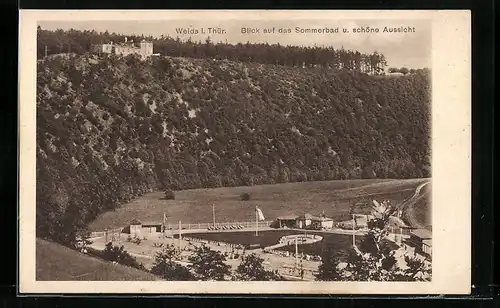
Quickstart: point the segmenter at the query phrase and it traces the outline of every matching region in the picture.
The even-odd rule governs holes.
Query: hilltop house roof
[[[422,239],[431,239],[432,237],[432,232],[429,231],[425,229],[416,229],[411,231],[412,234]]]
[[[142,224],[138,219],[134,218],[130,223],[130,225],[142,225]]]

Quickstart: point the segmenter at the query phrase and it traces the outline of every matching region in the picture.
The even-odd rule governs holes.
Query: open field
[[[132,268],[94,258],[60,245],[39,239],[36,239],[36,280],[41,281],[73,281],[77,280],[86,281],[153,281],[161,279],[151,274]]]
[[[260,207],[267,219],[274,220],[277,216],[291,214],[300,215],[307,212],[317,216],[324,210],[326,215],[337,220],[343,220],[348,219],[351,208],[356,204],[368,204],[373,199],[381,200],[388,199],[396,203],[401,202],[413,194],[416,187],[428,179],[390,180],[372,179],[368,180],[351,180],[292,183],[243,187],[231,187],[175,191],[176,200],[165,200],[163,192],[155,192],[138,198],[113,211],[107,212],[97,218],[88,228],[92,231],[99,231],[109,228],[125,227],[134,217],[142,221],[152,221],[161,222],[165,211],[169,223],[176,223],[180,220],[184,223],[205,223],[212,222],[212,203],[216,208],[216,222],[253,221],[255,217],[254,209],[256,205]],[[240,195],[245,192],[251,194],[251,201],[240,201]],[[356,208],[355,212],[365,213],[361,206]]]

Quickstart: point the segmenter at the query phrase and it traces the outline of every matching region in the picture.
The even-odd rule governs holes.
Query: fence
[[[256,227],[256,222],[247,221],[245,222],[225,222],[213,224],[214,223],[181,223],[181,230],[197,230],[210,229],[215,230],[248,229],[252,229]],[[90,238],[104,237],[110,240],[118,239],[124,228],[117,228],[101,231],[90,232]],[[179,224],[165,224],[165,230],[169,230],[176,231],[179,229]],[[258,221],[258,228],[268,227],[274,222],[272,221]]]
[[[215,223],[215,225],[212,223],[181,223],[181,230],[193,230],[214,228],[215,229],[224,229],[224,227],[228,228],[241,226],[241,227],[246,229],[249,228],[255,228],[257,222],[253,221],[248,221],[244,222],[231,222]],[[258,224],[259,228],[265,227],[269,227],[274,221],[259,221]],[[179,230],[179,224],[166,224],[165,227],[166,230]]]
[[[118,228],[114,229],[111,229],[103,231],[91,232],[90,234],[90,238],[102,237],[106,237],[107,235],[110,239],[113,238],[118,237],[122,231],[123,228]]]

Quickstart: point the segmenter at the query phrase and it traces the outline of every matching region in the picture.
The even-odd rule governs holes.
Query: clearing
[[[356,206],[354,212],[365,214],[367,207],[362,205],[371,206],[371,199],[381,200],[387,199],[396,204],[401,202],[413,195],[417,186],[429,180],[425,179],[392,180],[388,179],[370,179],[368,180],[346,180],[292,183],[243,187],[230,187],[176,191],[174,200],[164,200],[164,192],[157,192],[145,195],[123,205],[115,210],[104,213],[88,226],[90,231],[100,231],[107,229],[125,227],[135,218],[141,221],[152,221],[161,222],[166,212],[168,223],[178,223],[179,219],[183,223],[209,223],[213,221],[212,214],[212,204],[215,205],[216,222],[255,221],[255,206],[260,206],[267,220],[272,220],[281,215],[293,214],[300,215],[307,212],[318,216],[323,210],[327,216],[339,221],[350,218],[351,207]],[[243,193],[248,193],[252,198],[248,201],[241,201],[239,196]]]

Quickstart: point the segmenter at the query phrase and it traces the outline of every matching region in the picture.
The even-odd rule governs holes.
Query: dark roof
[[[130,225],[142,225],[142,224],[139,220],[134,218],[130,223]]]
[[[429,231],[425,229],[415,229],[411,231],[412,234],[422,239],[431,239],[432,237],[432,232]]]
[[[298,218],[298,216],[296,215],[285,215],[277,217],[278,220],[294,220]]]

